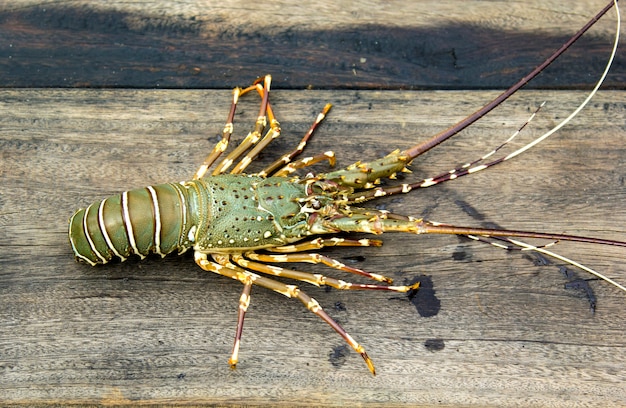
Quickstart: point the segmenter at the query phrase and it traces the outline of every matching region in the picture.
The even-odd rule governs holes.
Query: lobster
[[[297,147],[257,173],[246,175],[245,170],[281,131],[269,100],[271,76],[266,75],[245,88],[235,88],[229,114],[221,138],[190,181],[155,185],[128,191],[106,198],[74,213],[69,220],[69,240],[77,260],[94,266],[107,263],[115,258],[123,261],[134,254],[143,259],[150,254],[165,255],[193,250],[195,262],[204,270],[235,279],[243,285],[239,306],[235,339],[229,363],[234,368],[238,362],[244,319],[249,304],[252,285],[257,285],[301,301],[305,307],[332,327],[364,360],[371,373],[375,374],[374,364],[363,347],[323,310],[319,303],[294,284],[286,284],[271,277],[281,277],[320,286],[324,285],[342,290],[382,290],[403,293],[418,289],[419,283],[394,286],[391,278],[347,265],[316,252],[325,247],[373,247],[383,245],[381,240],[338,237],[336,233],[372,233],[400,232],[418,234],[450,234],[467,236],[507,248],[514,247],[540,252],[579,267],[625,290],[623,286],[587,267],[547,250],[545,246],[532,246],[516,238],[532,238],[569,241],[626,247],[626,242],[580,236],[512,230],[461,227],[359,206],[363,202],[395,194],[403,194],[477,172],[496,165],[519,155],[553,134],[578,113],[593,96],[608,73],[619,39],[619,13],[616,0],[611,2],[555,53],[525,77],[482,108],[448,129],[419,144],[402,151],[396,150],[381,158],[368,162],[357,162],[345,168],[324,173],[297,175],[297,171],[323,161],[335,165],[335,155],[331,151],[297,160],[312,135],[331,109],[330,103],[325,106]],[[396,179],[397,173],[410,172],[408,167],[414,159],[453,136],[499,105],[548,66],[613,6],[617,9],[618,29],[612,54],[601,78],[586,100],[568,117],[550,131],[509,155],[483,163],[508,141],[480,159],[438,176],[410,183],[381,187],[381,179]],[[250,93],[258,93],[261,99],[259,114],[253,129],[234,149],[223,158],[234,130],[234,117],[240,97]],[[323,264],[338,270],[367,277],[377,283],[361,284],[279,266],[286,263],[304,263]]]

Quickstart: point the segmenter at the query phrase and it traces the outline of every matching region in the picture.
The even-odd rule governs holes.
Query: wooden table
[[[329,249],[323,253],[366,270],[387,274],[400,283],[420,279],[424,287],[416,296],[331,290],[301,285],[365,347],[376,365],[378,376],[372,377],[361,360],[330,328],[292,299],[255,287],[245,325],[240,364],[233,372],[227,363],[234,333],[240,284],[198,269],[191,254],[89,267],[74,261],[67,239],[67,220],[75,209],[125,189],[190,178],[220,134],[231,98],[229,89],[270,71],[274,76],[273,104],[284,134],[259,160],[257,169],[294,145],[326,102],[335,106],[309,146],[309,154],[334,149],[341,167],[420,142],[477,109],[536,65],[604,5],[604,1],[446,2],[260,2],[253,8],[243,2],[111,2],[97,6],[85,1],[58,3],[22,0],[0,5],[0,169],[0,404],[16,406],[82,404],[312,405],[529,406],[626,406],[626,294],[604,282],[590,279],[588,290],[565,289],[590,275],[533,253],[503,250],[455,236],[385,235],[383,248]],[[518,159],[452,182],[367,204],[399,213],[470,226],[495,226],[626,240],[626,107],[624,51],[620,52],[605,87],[571,124]],[[609,52],[614,19],[606,16],[580,44],[524,91],[460,135],[416,160],[406,181],[434,175],[481,156],[506,139],[543,100],[549,103],[520,135],[516,147],[537,137],[575,109],[598,77]],[[553,249],[625,284],[626,250],[608,247],[559,242]],[[237,138],[252,128],[258,99],[245,98],[235,122]],[[321,266],[297,265],[303,269],[348,279],[345,275]]]

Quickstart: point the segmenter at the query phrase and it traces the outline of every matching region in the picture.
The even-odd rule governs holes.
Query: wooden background
[[[558,263],[530,253],[507,252],[457,237],[386,235],[384,248],[328,250],[324,253],[365,269],[390,275],[399,283],[421,279],[424,288],[414,296],[304,288],[367,349],[379,372],[372,378],[359,356],[347,348],[334,332],[297,302],[255,287],[244,331],[240,366],[232,372],[227,363],[234,333],[240,284],[199,270],[189,255],[92,267],[75,263],[66,236],[67,220],[74,210],[121,190],[190,177],[220,134],[229,106],[231,86],[247,84],[265,72],[274,74],[273,104],[284,134],[260,160],[260,166],[295,144],[326,101],[335,106],[307,151],[335,150],[342,166],[421,141],[472,112],[531,69],[604,6],[604,1],[520,1],[261,2],[225,1],[102,2],[21,0],[0,2],[0,327],[0,404],[21,406],[78,404],[319,405],[502,406],[626,406],[626,294],[603,282],[590,280],[588,289],[567,289],[591,278],[582,271],[563,272]],[[370,203],[395,212],[460,224],[571,233],[626,240],[626,69],[623,44],[604,89],[571,124],[524,156],[481,173],[404,196]],[[543,100],[549,103],[519,138],[521,143],[541,134],[571,112],[599,76],[608,54],[615,21],[610,13],[563,59],[505,105],[449,142],[416,160],[410,179],[433,175],[484,154],[509,136]],[[561,242],[554,249],[625,283],[625,250]],[[239,137],[250,129],[258,106],[256,98],[245,99],[236,120]],[[342,276],[327,268],[304,265],[300,268]]]

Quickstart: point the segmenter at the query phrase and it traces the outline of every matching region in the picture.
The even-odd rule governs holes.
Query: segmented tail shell
[[[92,204],[86,209],[78,209],[69,220],[69,236],[73,251],[78,259],[93,265],[108,263],[114,256],[124,261],[132,254],[139,255],[142,259],[150,253],[155,253],[164,256],[176,250],[182,253],[191,246],[194,238],[187,230],[190,224],[188,217],[188,191],[182,184],[167,183],[124,192]]]

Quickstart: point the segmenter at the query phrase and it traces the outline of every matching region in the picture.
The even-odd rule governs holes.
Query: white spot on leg
[[[419,186],[420,187],[428,187],[437,184],[433,179],[434,178],[427,178],[429,179],[425,179]]]

